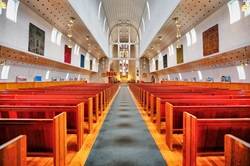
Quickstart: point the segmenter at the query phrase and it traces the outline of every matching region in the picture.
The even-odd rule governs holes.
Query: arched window
[[[147,4],[146,2],[147,6],[148,19],[150,20],[151,18],[151,16],[149,3],[147,0]]]
[[[99,21],[101,17],[101,13],[102,1],[99,2],[98,13],[98,19]]]
[[[228,2],[228,6],[230,17],[230,24],[232,24],[240,20],[241,16],[241,14],[239,2],[238,0],[232,0]]]
[[[8,0],[6,13],[6,17],[10,20],[14,22],[18,21],[17,20],[17,15],[19,4],[20,3],[19,0]]]

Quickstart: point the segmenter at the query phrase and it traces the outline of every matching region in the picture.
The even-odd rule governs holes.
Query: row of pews
[[[118,89],[118,85],[108,84],[96,84],[92,83],[90,84],[59,86],[55,86],[43,88],[36,88],[12,90],[6,90],[0,91],[0,166],[18,165],[21,166],[27,165],[26,156],[48,156],[53,157],[53,162],[55,166],[64,166],[69,164],[66,160],[68,143],[67,135],[72,134],[76,134],[75,151],[79,151],[82,147],[86,135],[92,132],[102,117],[103,113],[106,109]]]
[[[174,140],[175,135],[183,135],[183,139],[181,142],[184,166],[193,166],[197,165],[197,156],[216,155],[225,155],[225,165],[230,166],[238,165],[243,166],[250,166],[250,160],[250,92],[241,90],[233,90],[213,88],[198,86],[188,86],[156,84],[129,84],[130,89],[147,114],[155,125],[158,132],[165,135],[165,141],[171,151],[178,147],[178,143]]]

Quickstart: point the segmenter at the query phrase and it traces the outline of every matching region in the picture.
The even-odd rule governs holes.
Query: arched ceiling
[[[127,21],[132,24],[137,28],[139,27],[143,13],[145,8],[146,2],[146,0],[104,0],[102,1],[104,10],[107,17],[107,21],[109,25],[110,29],[118,23],[122,22]]]

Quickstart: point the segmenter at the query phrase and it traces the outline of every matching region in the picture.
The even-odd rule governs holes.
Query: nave
[[[250,166],[250,27],[250,0],[0,0],[0,166],[124,166],[165,166]]]
[[[112,105],[108,114],[93,148],[90,154],[86,163],[87,166],[98,165],[108,165],[112,166],[119,165],[142,165],[146,166],[155,165],[165,165],[165,162],[160,153],[146,126],[143,121],[131,96],[126,85],[121,85],[120,90]]]

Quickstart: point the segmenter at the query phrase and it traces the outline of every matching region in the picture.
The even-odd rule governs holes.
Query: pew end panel
[[[57,166],[66,166],[67,145],[66,139],[67,135],[66,117],[66,113],[64,112],[60,114],[53,118],[53,124],[54,134],[53,139],[54,137],[53,143],[54,147],[53,151],[54,161],[54,165]]]
[[[233,166],[237,165],[244,166],[249,166],[250,162],[250,143],[247,142],[241,139],[230,134],[226,134],[224,140],[225,140],[224,144],[225,150],[224,148],[225,162],[225,166]]]
[[[197,118],[194,116],[186,112],[184,112],[183,117],[184,115],[183,122],[184,126],[183,137],[183,166],[196,166],[197,145],[196,139],[197,137]]]
[[[76,118],[77,130],[77,150],[80,150],[83,144],[84,138],[84,105],[85,103],[83,102],[77,105],[77,114],[76,112],[77,116],[76,114],[77,120]]]
[[[173,105],[167,102],[165,104],[165,120],[166,118],[165,122],[166,120],[165,127],[166,125],[165,133],[165,137],[166,143],[172,152],[173,148]]]
[[[27,154],[27,139],[25,135],[20,135],[1,145],[0,146],[0,165],[3,166],[26,166]]]

